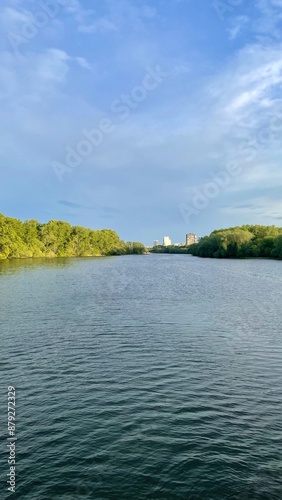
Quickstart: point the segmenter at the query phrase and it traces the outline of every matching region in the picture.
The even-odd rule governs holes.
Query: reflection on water
[[[93,260],[97,260],[96,256],[89,258],[55,258],[17,259],[8,259],[0,260],[0,275],[16,273],[16,272],[36,270],[40,268],[45,268],[49,269],[54,268],[69,267],[75,265],[77,261]]]

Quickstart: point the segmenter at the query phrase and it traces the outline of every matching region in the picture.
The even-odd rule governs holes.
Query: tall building
[[[197,242],[197,238],[196,234],[191,233],[187,233],[189,234],[186,234],[186,246],[188,246],[196,243]]]
[[[158,240],[154,240],[154,242],[153,246],[156,247],[160,244],[159,243]]]
[[[164,236],[163,241],[163,246],[170,246],[172,244],[171,241],[171,240],[168,236]]]

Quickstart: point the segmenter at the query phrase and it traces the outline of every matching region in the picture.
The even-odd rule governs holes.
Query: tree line
[[[198,243],[188,246],[177,247],[173,246],[169,247],[157,247],[151,251],[157,253],[185,253],[200,257],[219,258],[267,258],[282,259],[282,229],[275,226],[249,225],[242,225],[244,226],[215,230],[208,236],[202,237]]]
[[[35,220],[27,220],[23,222],[19,219],[13,218],[0,214],[0,259],[17,258],[54,257],[81,257],[135,254],[143,254],[145,250],[144,244],[137,242],[125,242],[121,240],[116,232],[110,229],[96,230],[89,229],[79,226],[73,226],[67,222],[52,220],[47,223],[42,224]]]

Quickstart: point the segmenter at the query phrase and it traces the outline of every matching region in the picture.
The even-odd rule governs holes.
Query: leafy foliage
[[[116,232],[109,229],[97,230],[93,230],[78,226],[72,226],[68,223],[60,221],[51,221],[45,224],[41,224],[35,220],[28,220],[24,222],[14,218],[7,217],[0,213],[0,259],[15,258],[50,257],[75,257],[109,255],[142,254],[145,252],[145,247],[140,243],[132,242],[126,243],[121,240]]]
[[[185,246],[173,246],[175,245],[165,246],[159,245],[159,246],[151,248],[150,251],[152,253],[178,254],[185,254],[189,253],[189,247]]]
[[[188,253],[198,257],[221,258],[273,258],[282,259],[282,229],[274,226],[248,225],[225,229],[215,230],[208,236],[203,237],[197,244],[186,246],[155,247],[151,251],[155,253]]]
[[[282,229],[274,226],[248,225],[243,225],[245,226],[213,231],[210,236],[202,238],[198,244],[189,247],[189,253],[201,257],[224,258],[249,258],[253,257],[260,258],[282,258]]]

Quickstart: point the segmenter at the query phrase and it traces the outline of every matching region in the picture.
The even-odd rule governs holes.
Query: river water
[[[166,499],[171,500],[282,499],[282,262],[267,260],[224,260],[200,259],[187,255],[147,255],[108,258],[0,261],[1,333],[0,396],[2,440],[1,453],[1,499],[16,498],[23,500],[75,500],[79,499],[114,500]],[[16,390],[16,497],[7,493],[8,454],[7,449],[7,386],[14,386]]]

